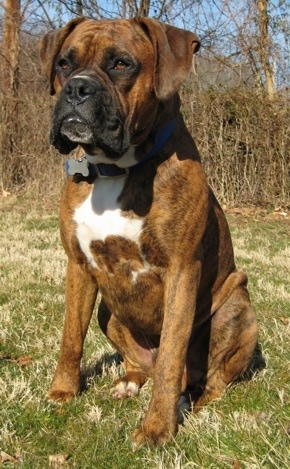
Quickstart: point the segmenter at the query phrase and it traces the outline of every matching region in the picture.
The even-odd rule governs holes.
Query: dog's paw
[[[168,442],[176,432],[172,432],[161,423],[161,425],[154,428],[151,428],[147,426],[143,426],[142,424],[138,427],[136,429],[133,433],[132,437],[132,441],[133,449],[137,449],[141,446],[145,444],[150,444],[160,446]]]
[[[49,401],[57,402],[62,403],[71,401],[75,396],[75,394],[71,392],[68,392],[60,390],[53,390],[48,392],[46,399]]]
[[[111,389],[111,393],[114,398],[118,399],[122,399],[128,397],[133,397],[138,394],[139,390],[139,385],[132,381],[120,380],[114,384],[116,385]]]
[[[168,442],[176,433],[178,428],[177,419],[177,413],[173,412],[169,415],[166,405],[162,405],[163,401],[158,404],[157,410],[153,411],[148,410],[148,411],[143,420],[133,433],[132,437],[133,447],[138,447],[147,443],[160,446]]]
[[[61,402],[66,402],[70,401],[78,395],[80,390],[80,382],[79,377],[77,373],[72,374],[61,370],[57,370],[55,374],[47,394],[47,399],[51,401]]]

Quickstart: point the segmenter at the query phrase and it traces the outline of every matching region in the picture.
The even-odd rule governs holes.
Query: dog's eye
[[[66,72],[70,70],[70,65],[66,59],[62,58],[60,58],[57,62],[57,69],[63,72]]]
[[[126,68],[127,70],[128,64],[126,63],[122,60],[118,60],[115,62],[114,69],[120,71],[124,71]]]

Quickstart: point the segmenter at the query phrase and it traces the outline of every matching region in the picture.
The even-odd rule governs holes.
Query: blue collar
[[[99,163],[95,164],[89,163],[84,155],[77,160],[73,159],[66,160],[65,165],[67,176],[81,176],[85,178],[89,176],[96,176],[106,178],[122,176],[128,174],[130,168],[121,168],[114,164]],[[153,147],[143,158],[140,162],[136,163],[134,167],[140,166],[158,152],[165,144],[171,136],[176,124],[176,119],[173,119],[169,124],[156,135]]]

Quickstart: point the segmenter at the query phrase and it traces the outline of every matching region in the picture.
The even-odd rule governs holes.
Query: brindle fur
[[[102,295],[98,316],[100,327],[123,358],[126,372],[120,379],[124,383],[132,381],[141,387],[149,376],[153,378],[152,397],[145,417],[132,436],[138,445],[148,440],[160,445],[177,432],[177,406],[181,393],[192,393],[196,410],[209,400],[220,396],[228,384],[244,372],[250,363],[257,340],[257,322],[248,296],[246,275],[236,270],[231,239],[226,219],[207,182],[195,144],[184,123],[180,110],[178,89],[190,70],[193,52],[199,47],[196,35],[147,19],[111,21],[91,21],[73,20],[65,27],[46,36],[41,43],[41,56],[53,93],[58,92],[57,110],[62,113],[66,107],[67,84],[75,74],[83,71],[92,77],[92,81],[108,93],[124,124],[124,129],[117,128],[114,135],[105,127],[106,145],[112,146],[112,162],[118,161],[128,141],[136,147],[136,163],[152,148],[155,135],[175,117],[176,125],[172,135],[159,152],[140,166],[132,167],[119,200],[124,217],[142,219],[143,223],[138,242],[115,235],[93,240],[90,247],[98,269],[92,267],[81,250],[76,234],[75,212],[92,190],[95,181],[90,179],[79,182],[69,177],[62,199],[60,217],[61,237],[68,259],[66,282],[66,314],[61,348],[57,368],[49,393],[51,399],[66,401],[80,392],[80,366],[84,341],[99,289]],[[134,74],[117,80],[106,73],[106,61],[116,43],[131,53],[139,64]],[[60,116],[54,115],[53,143],[65,154],[77,143],[62,140]],[[54,68],[57,57],[66,57],[73,52],[76,67],[65,76]],[[106,124],[96,123],[92,100],[85,108],[97,135]],[[83,145],[85,151],[95,153],[92,145]],[[142,271],[145,262],[151,267]],[[133,280],[132,273],[137,272]]]

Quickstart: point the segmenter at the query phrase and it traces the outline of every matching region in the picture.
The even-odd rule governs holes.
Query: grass
[[[197,416],[189,415],[173,441],[161,448],[146,446],[136,451],[132,449],[130,436],[146,410],[150,396],[151,382],[146,384],[137,398],[113,402],[109,392],[112,380],[120,373],[120,366],[113,350],[98,328],[96,320],[92,321],[85,345],[83,372],[87,385],[86,391],[71,403],[61,406],[47,402],[45,397],[56,363],[62,326],[64,306],[64,276],[66,260],[59,238],[57,210],[54,202],[48,199],[37,200],[18,199],[11,197],[0,199],[0,325],[0,453],[0,463],[13,467],[40,469],[49,467],[123,469],[130,467],[134,469],[221,468],[245,469],[290,467],[290,350],[289,343],[290,321],[290,224],[289,219],[265,213],[227,213],[232,232],[238,266],[248,272],[251,297],[260,322],[260,341],[266,367],[249,380],[230,386],[222,398],[210,404]]]

